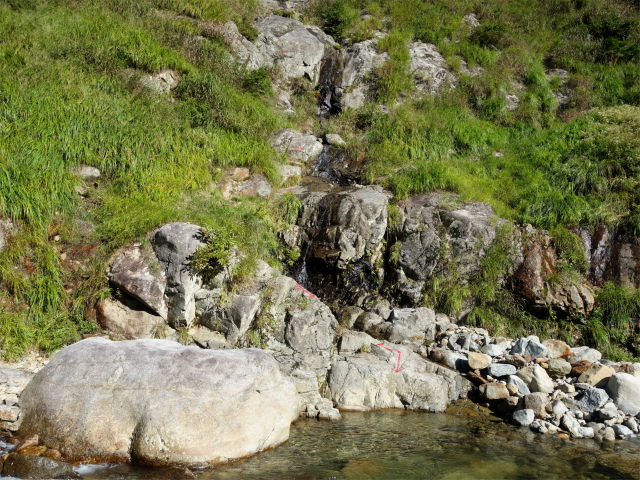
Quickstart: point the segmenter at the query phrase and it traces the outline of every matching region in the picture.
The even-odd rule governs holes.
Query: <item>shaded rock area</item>
[[[98,337],[82,341],[64,349],[32,380],[22,394],[21,401],[25,416],[21,429],[23,435],[37,434],[44,445],[60,451],[65,460],[118,461],[136,460],[154,465],[212,465],[243,457],[282,443],[288,438],[290,424],[298,415],[295,386],[282,375],[270,354],[260,350],[205,350],[163,340],[141,340],[125,342],[111,342]],[[162,391],[162,401],[158,401],[157,391]]]

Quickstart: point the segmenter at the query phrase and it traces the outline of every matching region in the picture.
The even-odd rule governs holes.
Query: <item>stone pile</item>
[[[0,367],[0,430],[5,430],[11,432],[16,432],[19,428],[22,421],[22,412],[20,408],[20,395],[33,376],[30,371],[14,368]]]
[[[529,428],[535,432],[557,434],[562,437],[593,438],[602,441],[613,441],[617,438],[636,436],[639,432],[640,410],[640,363],[614,362],[603,359],[599,351],[585,346],[574,348],[559,340],[547,340],[542,343],[536,335],[512,340],[501,337],[490,337],[485,329],[452,326],[439,334],[429,351],[430,358],[462,373],[478,386],[477,400],[490,406],[493,410],[510,418],[515,425]]]

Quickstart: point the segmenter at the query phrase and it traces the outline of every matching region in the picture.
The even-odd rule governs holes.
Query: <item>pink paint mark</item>
[[[401,353],[400,351],[396,349],[392,349],[385,346],[384,347],[384,343],[380,343],[375,345],[380,346],[383,348],[388,351],[393,351],[397,352],[398,356],[395,370],[392,366],[392,371],[396,372],[396,373],[400,372],[405,369],[403,367],[401,370],[400,365],[401,357]]]
[[[283,51],[278,52],[282,54],[283,53],[296,53],[296,51],[291,50],[293,51],[281,50]]]
[[[304,152],[304,147],[289,147],[290,149],[302,152]]]
[[[299,284],[297,282],[295,289],[298,293],[298,291],[302,291],[304,296],[308,298],[316,298],[316,296],[312,293],[307,290]]]

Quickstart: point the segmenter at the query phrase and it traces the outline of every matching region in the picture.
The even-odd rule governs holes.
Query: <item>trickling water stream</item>
[[[340,60],[338,52],[333,48],[326,48],[322,62],[321,67],[319,83],[318,116],[325,117],[339,113],[341,109],[335,93],[335,87],[337,78],[340,72]]]

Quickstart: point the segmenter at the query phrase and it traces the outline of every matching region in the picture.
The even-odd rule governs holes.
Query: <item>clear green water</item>
[[[292,425],[290,440],[274,450],[260,454],[249,459],[213,469],[194,472],[200,480],[264,479],[473,479],[605,479],[640,478],[640,441],[635,440],[602,446],[591,440],[566,440],[547,435],[535,435],[526,429],[518,429],[480,411],[473,405],[453,407],[448,414],[436,414],[396,411],[382,411],[366,413],[343,413],[343,421],[334,423],[303,420]],[[82,472],[85,479],[160,478],[162,472],[115,465],[92,473]]]

